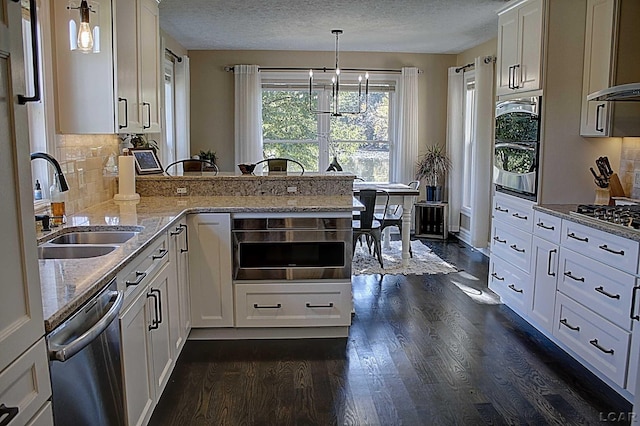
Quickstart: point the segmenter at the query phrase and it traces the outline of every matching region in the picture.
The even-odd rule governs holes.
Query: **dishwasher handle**
[[[124,293],[119,291],[111,291],[110,293],[112,300],[115,296],[115,300],[112,306],[103,317],[99,320],[88,330],[76,339],[69,343],[64,345],[60,345],[50,342],[48,350],[50,359],[64,362],[72,357],[98,337],[111,323],[118,316],[124,301]]]

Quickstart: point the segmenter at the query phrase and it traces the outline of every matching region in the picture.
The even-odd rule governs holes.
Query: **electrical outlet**
[[[636,188],[640,188],[640,171],[636,171],[634,174],[634,178],[633,187]]]
[[[293,193],[297,192],[297,187],[295,186],[291,186],[287,187],[287,192],[289,193]]]
[[[180,195],[186,195],[187,193],[187,188],[185,187],[178,187],[177,190],[177,194]]]

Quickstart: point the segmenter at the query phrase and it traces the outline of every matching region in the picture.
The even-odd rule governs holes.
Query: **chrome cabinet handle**
[[[253,303],[255,304],[253,305],[255,309],[278,309],[282,307],[283,306],[279,303],[275,305],[258,305],[257,303]]]
[[[146,129],[150,128],[151,126],[151,114],[150,103],[146,102],[143,102],[143,107],[146,106],[147,108],[147,119],[148,125],[144,125],[144,122],[143,124],[143,128]]]
[[[639,290],[640,288],[639,286],[635,286],[633,289],[632,293],[632,297],[630,314],[630,318],[633,320],[640,321],[640,315],[634,315],[635,309],[637,290]]]
[[[610,298],[615,299],[620,299],[620,295],[618,294],[614,295],[605,291],[603,286],[598,286],[600,287],[596,287],[594,290]]]
[[[614,349],[606,349],[600,345],[599,344],[597,339],[592,339],[594,340],[590,340],[589,343],[601,351],[608,354],[614,354]]]
[[[495,209],[496,211],[505,212],[503,213],[507,213],[510,211],[507,209],[505,209],[499,206],[496,206]]]
[[[580,331],[580,327],[578,326],[572,326],[571,323],[570,325],[566,319],[561,319],[560,322],[563,325],[574,331]]]
[[[552,271],[551,270],[552,257],[552,253],[556,253],[558,251],[555,249],[553,249],[549,251],[548,256],[548,267],[547,274],[550,276],[556,276],[556,273]]]
[[[510,245],[510,248],[518,252],[523,253],[525,252],[525,249],[519,249],[515,244],[511,244],[513,245]]]
[[[506,240],[502,240],[498,237],[500,236],[495,236],[493,239],[498,242],[501,243],[506,243]]]
[[[576,281],[584,282],[585,280],[585,278],[583,277],[577,277],[572,275],[571,271],[566,271],[568,272],[564,272],[564,275]]]
[[[154,260],[158,260],[163,258],[168,254],[168,250],[164,249],[160,249],[159,251],[159,255],[153,255],[152,258]]]
[[[609,248],[608,247],[605,243],[604,245],[600,245],[599,248],[610,253],[624,256],[624,250],[617,251]]]
[[[125,128],[128,127],[129,123],[128,122],[128,100],[125,98],[118,97],[118,102],[124,102],[124,107],[125,125],[118,125],[119,129]]]
[[[537,226],[544,229],[549,230],[555,230],[555,227],[553,226],[546,226],[543,222],[539,222],[535,225]]]
[[[134,281],[125,281],[126,286],[135,286],[140,284],[143,279],[147,276],[147,273],[145,272],[137,271],[135,272],[137,279]]]
[[[185,247],[187,248],[182,249],[181,247],[180,251],[182,253],[184,253],[189,251],[188,229],[188,226],[185,224],[179,224],[180,228],[186,230],[187,232],[185,235]]]
[[[148,330],[152,330],[157,329],[159,328],[158,313],[158,299],[156,295],[153,291],[153,289],[151,289],[147,294],[147,298],[153,298],[154,300],[154,319],[152,319],[152,324],[148,326]]]
[[[582,238],[577,236],[573,233],[568,233],[567,236],[571,238],[575,239],[582,242],[589,242],[588,237],[586,237]]]
[[[596,110],[596,115],[595,130],[599,132],[604,132],[604,127],[600,126],[601,118],[601,111],[605,109],[605,104],[598,104]]]
[[[496,279],[500,281],[504,281],[504,277],[499,277],[497,273],[494,272],[490,275],[492,276]]]
[[[519,219],[527,220],[528,218],[528,216],[521,216],[519,213],[515,212],[517,213],[513,213],[512,216]]]
[[[306,307],[309,308],[331,308],[334,306],[333,302],[331,302],[325,305],[313,305],[310,303],[306,303]]]
[[[508,287],[515,292],[519,293],[523,293],[523,290],[521,289],[517,289],[514,284],[510,284]]]
[[[516,89],[521,88],[520,81],[517,82],[517,84],[516,85],[517,78],[517,69],[521,68],[520,67],[520,64],[517,64],[513,66],[514,68],[513,75],[513,88]],[[522,80],[520,79],[522,78],[518,79],[518,80]]]
[[[37,7],[36,0],[29,0],[30,10],[30,31],[31,37],[32,59],[34,92],[33,96],[29,97],[22,95],[18,95],[18,104],[23,105],[29,102],[37,102],[41,100],[40,89],[40,75],[38,59],[39,57],[38,38],[37,27],[38,29],[37,16]]]

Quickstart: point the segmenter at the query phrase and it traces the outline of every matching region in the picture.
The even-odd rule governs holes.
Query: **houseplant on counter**
[[[208,151],[201,150],[198,155],[198,158],[202,160],[206,160],[213,164],[216,164],[217,156],[215,151],[207,150]],[[214,167],[206,166],[205,166],[204,170],[212,169]]]
[[[437,202],[442,201],[442,185],[447,172],[451,169],[451,161],[444,151],[442,146],[437,144],[428,147],[426,153],[420,158],[416,164],[416,179],[424,182],[426,189],[426,201]]]

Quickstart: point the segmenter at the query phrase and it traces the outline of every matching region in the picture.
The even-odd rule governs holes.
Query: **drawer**
[[[526,232],[531,233],[533,228],[534,214],[533,208],[534,203],[530,201],[496,192],[494,196],[492,214],[494,219],[499,220]]]
[[[555,244],[560,244],[561,234],[562,219],[558,217],[536,210],[534,212],[534,220],[533,231],[534,235],[538,236]]]
[[[17,414],[6,424],[17,425],[25,424],[36,415],[41,408],[51,396],[51,390],[48,366],[47,352],[44,338],[42,338],[4,370],[0,374],[0,403],[9,408],[17,408]],[[8,416],[4,416],[3,421],[8,420]]]
[[[143,291],[144,285],[151,280],[160,267],[169,261],[169,252],[168,239],[165,233],[157,239],[139,255],[138,255],[119,272],[117,276],[118,289],[125,292],[125,306],[135,299],[138,294]]]
[[[635,277],[567,249],[563,248],[560,253],[560,259],[557,288],[565,294],[595,312],[604,314],[608,320],[627,330],[631,330],[631,307]]]
[[[632,274],[636,273],[638,269],[638,251],[639,243],[634,241],[567,220],[563,220],[562,224],[561,245],[610,266]]]
[[[522,314],[526,315],[530,308],[532,301],[532,285],[530,275],[515,267],[510,263],[492,254],[490,261],[488,283],[489,288],[501,297],[503,303]]]
[[[568,347],[584,360],[622,388],[624,387],[630,338],[630,333],[624,330],[589,310],[561,293],[558,293],[556,300],[555,319],[553,334],[558,340]]]
[[[256,284],[234,284],[235,302],[236,327],[299,327],[322,326],[349,326],[351,322],[351,282],[342,283],[312,283]]]
[[[496,254],[502,258],[511,262],[526,272],[530,272],[531,258],[532,234],[523,231],[508,225],[494,221],[492,225],[491,254]]]
[[[26,426],[52,426],[54,425],[53,421],[53,417],[52,408],[51,402],[47,401],[43,408],[36,414],[36,416],[29,421]]]

